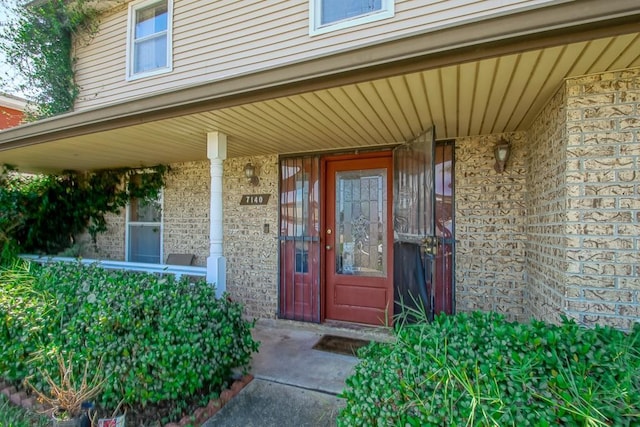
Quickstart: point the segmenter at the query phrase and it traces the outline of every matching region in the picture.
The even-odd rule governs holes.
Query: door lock
[[[438,249],[438,241],[437,237],[433,236],[427,236],[423,241],[421,247],[422,245],[422,250],[425,254],[434,256],[437,255]]]
[[[422,247],[423,253],[424,253],[428,255],[433,255],[433,256],[437,255],[437,246],[429,247],[431,246],[424,246]]]

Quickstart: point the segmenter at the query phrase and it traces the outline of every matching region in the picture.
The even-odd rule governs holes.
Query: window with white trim
[[[162,214],[162,193],[160,193],[157,199],[148,200],[135,198],[131,199],[127,208],[126,247],[126,260],[130,262],[155,263],[155,264],[162,263],[162,231],[163,227]],[[130,178],[133,180],[141,180],[140,175],[135,175]]]
[[[336,30],[392,17],[394,16],[394,0],[309,0],[310,12],[310,35],[320,34]]]
[[[172,71],[172,0],[147,0],[140,2],[134,2],[129,5],[129,18],[127,52],[127,79],[134,79],[168,72]]]

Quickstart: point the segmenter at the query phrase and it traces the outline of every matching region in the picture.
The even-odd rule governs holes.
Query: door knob
[[[327,245],[325,246],[326,250],[331,250],[332,246],[331,248],[331,245]]]

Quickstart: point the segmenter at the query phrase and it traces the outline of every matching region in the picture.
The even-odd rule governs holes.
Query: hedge
[[[216,300],[214,287],[202,282],[190,283],[188,279],[175,280],[173,275],[162,276],[109,270],[77,264],[51,264],[43,266],[26,263],[19,263],[0,272],[0,377],[16,382],[33,375],[31,382],[42,389],[46,388],[42,372],[56,373],[56,355],[71,357],[77,370],[75,377],[80,379],[86,362],[95,369],[101,368],[105,382],[97,403],[113,409],[122,399],[125,405],[142,406],[171,401],[183,402],[204,389],[219,389],[231,378],[233,368],[246,368],[258,346],[249,333],[254,324],[243,319],[241,305],[224,297]]]
[[[340,426],[393,426],[441,426],[445,425],[490,426],[530,425],[535,426],[573,425],[580,426],[627,426],[640,425],[640,325],[628,333],[607,327],[586,328],[566,319],[558,326],[535,321],[525,324],[506,321],[500,314],[477,312],[452,316],[439,315],[432,323],[405,324],[397,330],[395,344],[374,343],[360,350],[361,360],[347,383],[343,396],[348,403],[337,419]]]

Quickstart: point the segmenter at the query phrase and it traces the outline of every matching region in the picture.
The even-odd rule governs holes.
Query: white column
[[[207,282],[215,284],[217,297],[220,297],[226,290],[226,261],[223,254],[223,163],[227,155],[227,138],[226,134],[215,132],[211,132],[207,134],[207,156],[210,161],[210,178],[211,182],[210,197],[210,253],[207,259]]]

